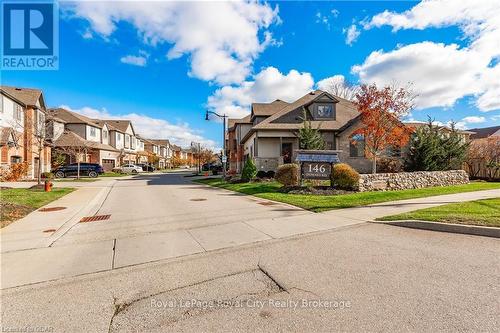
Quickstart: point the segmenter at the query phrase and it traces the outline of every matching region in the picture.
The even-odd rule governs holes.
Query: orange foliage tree
[[[413,109],[415,96],[406,88],[399,88],[393,85],[384,87],[380,89],[374,84],[369,85],[362,85],[356,96],[356,103],[361,116],[362,127],[353,132],[354,135],[363,135],[365,144],[365,155],[372,160],[372,173],[376,173],[377,167],[377,159],[386,155],[390,149],[399,149],[406,145],[409,141],[412,129],[404,125],[400,120],[405,115]]]

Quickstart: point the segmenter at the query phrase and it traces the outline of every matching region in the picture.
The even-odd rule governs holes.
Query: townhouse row
[[[64,163],[84,162],[101,164],[106,171],[125,164],[148,163],[160,169],[170,168],[179,163],[190,165],[194,165],[194,153],[189,149],[185,149],[173,144],[168,139],[151,139],[143,137],[137,132],[130,120],[107,119],[93,119],[63,108],[47,108],[43,92],[39,89],[24,88],[5,86],[1,86],[0,105],[0,167],[6,169],[11,168],[12,164],[26,162],[28,167],[27,178],[35,179],[40,172],[49,172],[53,161],[64,159]]]

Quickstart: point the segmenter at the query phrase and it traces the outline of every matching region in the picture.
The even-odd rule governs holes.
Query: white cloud
[[[406,46],[386,53],[381,50],[372,52],[361,65],[353,66],[352,71],[359,75],[361,81],[365,83],[374,82],[381,85],[389,84],[395,81],[402,84],[412,81],[414,90],[419,94],[416,102],[419,108],[442,106],[449,107],[453,105],[457,99],[470,94],[478,94],[481,90],[478,78],[488,63],[488,59],[473,51],[460,50],[456,44],[447,45],[430,42],[423,42]]]
[[[91,118],[102,119],[126,119],[131,121],[136,132],[140,135],[146,138],[159,139],[168,139],[173,143],[183,147],[189,147],[192,141],[199,142],[205,147],[218,151],[220,150],[215,141],[203,137],[201,131],[192,128],[186,123],[173,124],[163,119],[154,118],[144,115],[135,113],[119,114],[110,114],[105,108],[97,109],[90,107],[84,107],[77,110],[65,105],[59,107],[87,116]]]
[[[403,29],[417,29],[421,30],[432,27],[437,28],[452,26],[458,26],[469,43],[466,47],[459,48],[456,44],[445,45],[441,43],[423,42],[399,47],[395,50],[387,52],[380,50],[371,53],[362,65],[353,66],[353,72],[358,73],[362,81],[383,84],[394,81],[405,82],[411,81],[419,93],[418,106],[422,108],[433,106],[451,106],[459,99],[468,95],[477,96],[476,105],[482,111],[500,109],[500,84],[498,79],[500,72],[498,61],[500,54],[500,7],[495,1],[485,0],[427,0],[402,13],[386,11],[375,16],[364,25],[365,30],[386,25],[392,26],[394,32]],[[498,63],[491,65],[496,58]]]
[[[338,17],[340,13],[339,10],[335,9],[333,9],[332,8],[331,13],[334,18],[337,18]]]
[[[147,57],[142,55],[136,56],[132,55],[128,55],[123,57],[119,60],[123,63],[129,64],[142,67],[146,66],[147,62]]]
[[[267,3],[231,1],[225,2],[205,2],[175,1],[152,2],[145,5],[139,1],[82,1],[69,4],[65,3],[65,10],[70,13],[69,17],[78,17],[88,21],[92,31],[106,38],[112,35],[118,27],[118,23],[126,22],[134,26],[145,44],[153,46],[164,43],[173,44],[166,56],[170,60],[186,55],[190,57],[191,68],[189,74],[202,80],[215,81],[220,84],[241,83],[250,73],[253,62],[266,47],[273,44],[272,34],[266,29],[274,22],[279,22],[278,7],[273,8]]]
[[[291,70],[288,74],[284,74],[274,67],[267,67],[253,77],[253,80],[244,82],[240,85],[236,86],[225,86],[215,91],[213,95],[208,98],[208,107],[216,112],[227,115],[232,118],[239,118],[243,117],[249,113],[251,103],[256,102],[270,102],[279,99],[290,102],[300,97],[313,89],[314,85],[314,81],[310,73],[301,73],[296,70]]]
[[[486,118],[481,116],[470,116],[463,118],[462,121],[468,123],[482,123],[486,121]]]
[[[345,28],[344,27],[343,32],[346,36],[346,38],[345,40],[346,44],[350,46],[356,41],[360,34],[360,32],[355,24],[352,24],[349,28]]]

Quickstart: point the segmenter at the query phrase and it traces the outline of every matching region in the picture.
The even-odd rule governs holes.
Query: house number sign
[[[301,180],[307,179],[314,180],[322,180],[331,178],[332,168],[333,165],[340,162],[338,155],[340,151],[332,150],[298,150],[296,159],[298,163],[300,163],[301,176]]]

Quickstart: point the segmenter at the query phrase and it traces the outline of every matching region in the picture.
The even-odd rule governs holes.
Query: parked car
[[[182,165],[180,166],[179,167],[179,168],[184,169],[188,169],[192,168],[188,165]]]
[[[119,172],[136,174],[142,172],[143,172],[142,166],[141,168],[140,166],[133,164],[126,164],[122,166],[114,169],[115,170],[119,171]]]
[[[153,165],[144,163],[135,164],[143,169],[143,171],[148,172],[152,172],[156,170],[156,169]]]
[[[103,174],[104,170],[102,166],[98,164],[94,163],[80,163],[80,176],[88,176],[94,178],[99,176],[97,175]],[[78,163],[73,163],[68,165],[57,168],[52,171],[56,178],[64,178],[70,176],[78,176]]]
[[[222,172],[223,168],[221,164],[215,163],[207,163],[202,165],[202,171]]]

